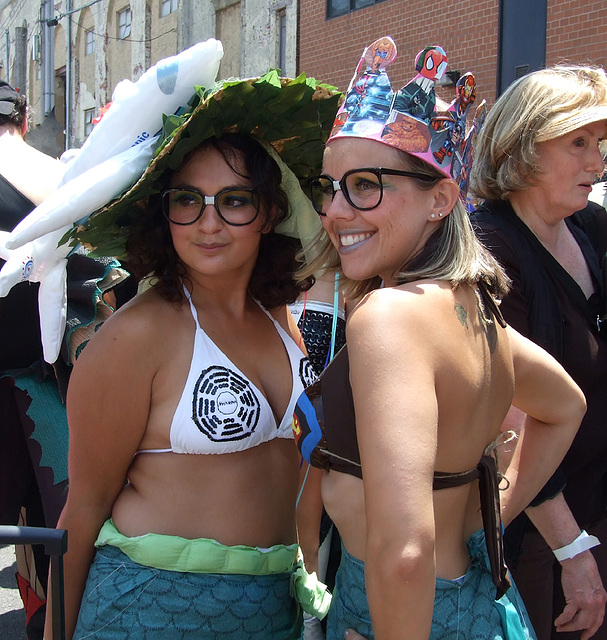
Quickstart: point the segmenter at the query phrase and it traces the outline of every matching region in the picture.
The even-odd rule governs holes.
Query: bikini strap
[[[255,302],[271,321],[272,322],[288,353],[290,354],[289,347],[289,341],[290,339],[299,351],[300,347],[295,342],[290,335],[281,325],[268,310],[257,299],[253,298]],[[303,352],[301,352],[302,359],[304,356]]]
[[[437,490],[461,486],[478,478],[482,520],[493,583],[497,590],[496,599],[500,599],[506,592],[510,586],[504,557],[502,524],[500,510],[498,477],[495,459],[489,455],[483,455],[476,468],[465,472],[457,473],[434,472],[433,489]]]
[[[477,467],[468,471],[457,473],[435,472],[433,478],[433,490],[440,490],[465,485],[479,478],[480,474],[478,467]]]
[[[200,323],[199,323],[197,311],[192,301],[190,293],[186,286],[182,283],[183,288],[185,296],[189,303],[192,315],[195,321],[197,327],[200,328]]]
[[[496,302],[496,301],[489,291],[487,283],[482,280],[478,280],[477,286],[486,309],[489,310],[498,323],[502,328],[506,328],[507,324],[502,315]]]
[[[479,487],[482,519],[493,582],[497,589],[496,600],[500,599],[510,587],[508,576],[508,570],[505,563],[503,543],[503,531],[500,508],[498,478],[496,462],[492,456],[483,455],[477,467],[480,473],[479,480]]]

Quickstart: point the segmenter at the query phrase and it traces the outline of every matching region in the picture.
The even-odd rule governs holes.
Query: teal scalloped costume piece
[[[40,443],[41,455],[39,466],[51,468],[53,475],[53,484],[58,484],[68,479],[68,443],[69,437],[66,410],[59,395],[56,382],[53,378],[48,377],[41,381],[32,375],[13,378],[15,385],[28,393],[32,401],[26,413],[31,419],[36,427],[30,437]]]

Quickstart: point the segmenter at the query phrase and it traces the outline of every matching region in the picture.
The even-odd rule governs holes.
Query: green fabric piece
[[[310,200],[305,194],[298,179],[281,158],[272,145],[261,141],[269,154],[276,162],[281,170],[282,176],[281,187],[288,197],[290,208],[288,217],[275,228],[276,233],[299,239],[303,248],[308,263],[318,254],[318,248],[314,241],[323,229],[321,221]]]
[[[119,548],[134,561],[145,566],[174,571],[229,574],[266,575],[289,572],[296,562],[298,545],[276,545],[266,551],[242,545],[226,546],[213,539],[200,538],[194,540],[173,536],[151,533],[135,537],[127,537],[120,533],[111,519],[105,522],[100,531],[95,546],[102,546],[108,544]]]
[[[132,560],[142,565],[163,570],[197,573],[264,575],[291,573],[293,592],[294,596],[306,612],[321,618],[328,613],[331,597],[324,584],[319,582],[315,573],[309,575],[305,569],[299,544],[285,545],[275,545],[267,550],[243,545],[226,546],[213,539],[200,538],[191,540],[181,537],[150,533],[134,537],[126,537],[118,531],[111,518],[103,524],[94,546],[110,545],[118,548]]]
[[[315,572],[309,574],[306,570],[303,563],[303,557],[299,554],[300,559],[293,572],[292,577],[292,583],[294,588],[296,600],[298,601],[305,612],[322,620],[328,613],[330,608],[332,596],[325,585],[319,581]]]
[[[505,637],[505,640],[529,640],[530,636],[521,623],[520,617],[514,605],[509,599],[506,593],[501,599],[494,601],[494,605],[500,616]]]

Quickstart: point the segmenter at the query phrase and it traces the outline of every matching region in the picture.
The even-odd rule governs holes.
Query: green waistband
[[[328,612],[331,597],[325,586],[317,580],[316,574],[308,574],[303,564],[303,558],[298,544],[286,545],[276,545],[268,549],[263,549],[241,545],[226,546],[213,539],[200,538],[191,540],[182,537],[150,533],[135,537],[127,537],[119,532],[110,518],[103,525],[94,546],[98,547],[109,545],[117,547],[133,561],[143,565],[163,570],[196,573],[242,574],[257,576],[290,573],[295,597],[306,612],[321,618]]]
[[[205,573],[266,575],[290,572],[296,563],[299,548],[298,544],[286,545],[276,545],[266,550],[241,545],[233,546],[226,546],[213,539],[187,539],[182,537],[150,533],[135,537],[127,537],[120,533],[111,519],[104,523],[97,538],[95,546],[111,545],[119,548],[130,558],[137,563],[159,569],[194,573],[198,572]]]

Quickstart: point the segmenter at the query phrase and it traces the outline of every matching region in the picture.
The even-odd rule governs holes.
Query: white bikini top
[[[276,438],[293,438],[291,423],[296,401],[306,387],[314,381],[315,376],[308,360],[294,341],[266,309],[259,305],[273,323],[288,353],[292,375],[292,389],[289,402],[281,422],[277,425],[273,411],[264,395],[229,359],[200,327],[197,313],[188,291],[185,291],[196,326],[191,366],[179,403],[174,414],[170,429],[170,449],[143,449],[136,453],[156,453],[223,454],[245,450]]]

